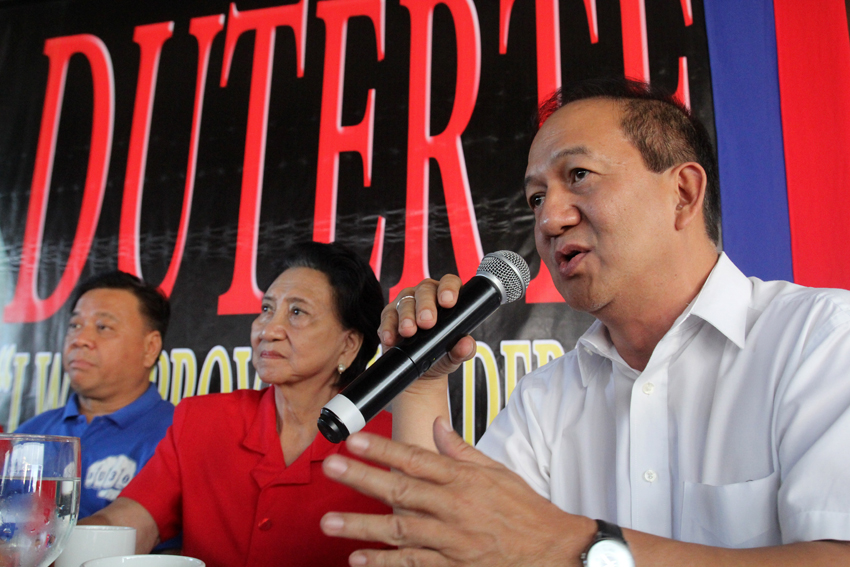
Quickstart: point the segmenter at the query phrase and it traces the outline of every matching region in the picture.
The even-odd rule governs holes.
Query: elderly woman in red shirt
[[[389,507],[326,478],[321,470],[322,460],[332,453],[348,454],[343,445],[334,445],[318,434],[317,421],[323,406],[364,369],[378,347],[377,331],[384,302],[383,292],[370,267],[349,250],[337,244],[304,243],[285,253],[282,272],[264,294],[261,312],[252,325],[253,363],[259,377],[269,388],[187,398],[176,407],[173,424],[150,461],[121,494],[118,500],[84,522],[132,526],[137,529],[137,553],[147,553],[159,542],[183,532],[183,554],[204,560],[208,567],[346,565],[349,553],[363,546],[362,542],[326,537],[319,528],[320,518],[331,509],[372,513],[390,513]],[[389,437],[391,433],[391,417],[385,411],[367,425],[366,430]]]

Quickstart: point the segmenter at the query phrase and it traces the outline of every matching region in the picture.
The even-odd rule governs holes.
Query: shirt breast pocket
[[[718,486],[689,482],[685,482],[682,511],[681,539],[688,542],[732,548],[748,548],[781,544],[777,507],[777,494],[779,487],[779,473],[775,472],[768,476],[757,480]]]

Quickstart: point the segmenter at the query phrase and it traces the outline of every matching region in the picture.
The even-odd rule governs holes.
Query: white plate
[[[82,567],[187,567],[205,567],[205,563],[198,559],[187,557],[163,555],[132,555],[128,556],[110,557],[92,560],[83,563]]]

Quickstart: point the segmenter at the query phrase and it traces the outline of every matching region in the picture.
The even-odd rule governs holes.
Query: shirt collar
[[[122,408],[114,412],[103,417],[110,420],[123,429],[133,424],[139,418],[153,409],[162,399],[155,385],[151,383],[143,394],[133,402]]]
[[[732,262],[725,253],[722,253],[702,289],[692,304],[691,314],[699,317],[710,324],[741,349],[745,346],[748,313],[752,292],[752,283]]]
[[[245,448],[263,455],[251,471],[252,476],[259,487],[265,487],[271,483],[284,484],[306,484],[311,481],[312,473],[311,463],[322,460],[326,457],[341,450],[342,444],[334,444],[328,441],[319,433],[301,456],[288,466],[285,465],[276,423],[276,411],[274,386],[266,387],[256,411],[247,426],[247,430],[242,443]]]
[[[745,344],[748,310],[752,289],[752,283],[732,262],[725,253],[721,253],[718,260],[698,295],[683,312],[665,336],[673,332],[691,316],[696,316],[713,326],[737,346],[742,349]],[[621,365],[625,371],[631,370],[637,375],[620,356],[610,339],[605,326],[598,320],[580,337],[576,347],[582,382],[585,387],[596,378],[606,360]]]
[[[131,425],[140,417],[149,411],[162,400],[155,385],[151,383],[143,394],[138,398],[126,406],[110,414],[98,416],[113,422],[119,427],[123,429]],[[76,419],[81,415],[79,408],[79,399],[76,393],[72,393],[63,411],[63,420]]]
[[[258,409],[248,426],[243,445],[253,451],[264,454],[277,453],[280,448],[280,444],[277,429],[277,412],[275,403],[274,386],[264,389]],[[321,434],[317,434],[315,440],[305,451],[304,455],[310,462],[321,461],[331,454],[339,452],[342,445],[332,443],[326,439]]]
[[[65,406],[62,416],[63,420],[74,419],[78,418],[80,415],[78,399],[76,392],[71,394]]]
[[[625,371],[632,370],[622,358],[611,341],[606,328],[600,321],[596,320],[586,332],[580,337],[576,347],[578,362],[580,368],[582,381],[585,387],[607,368],[609,363],[616,363],[621,365]]]
[[[276,412],[273,387],[268,387],[263,389],[257,409],[246,423],[247,430],[242,445],[253,451],[264,454],[274,452],[275,446],[280,447],[276,427]]]

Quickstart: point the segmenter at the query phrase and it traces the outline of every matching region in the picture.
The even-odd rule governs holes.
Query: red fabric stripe
[[[815,2],[796,0],[774,0],[779,78],[794,278],[797,283],[814,286],[850,288],[850,93],[850,42],[844,0],[822,0]]]

